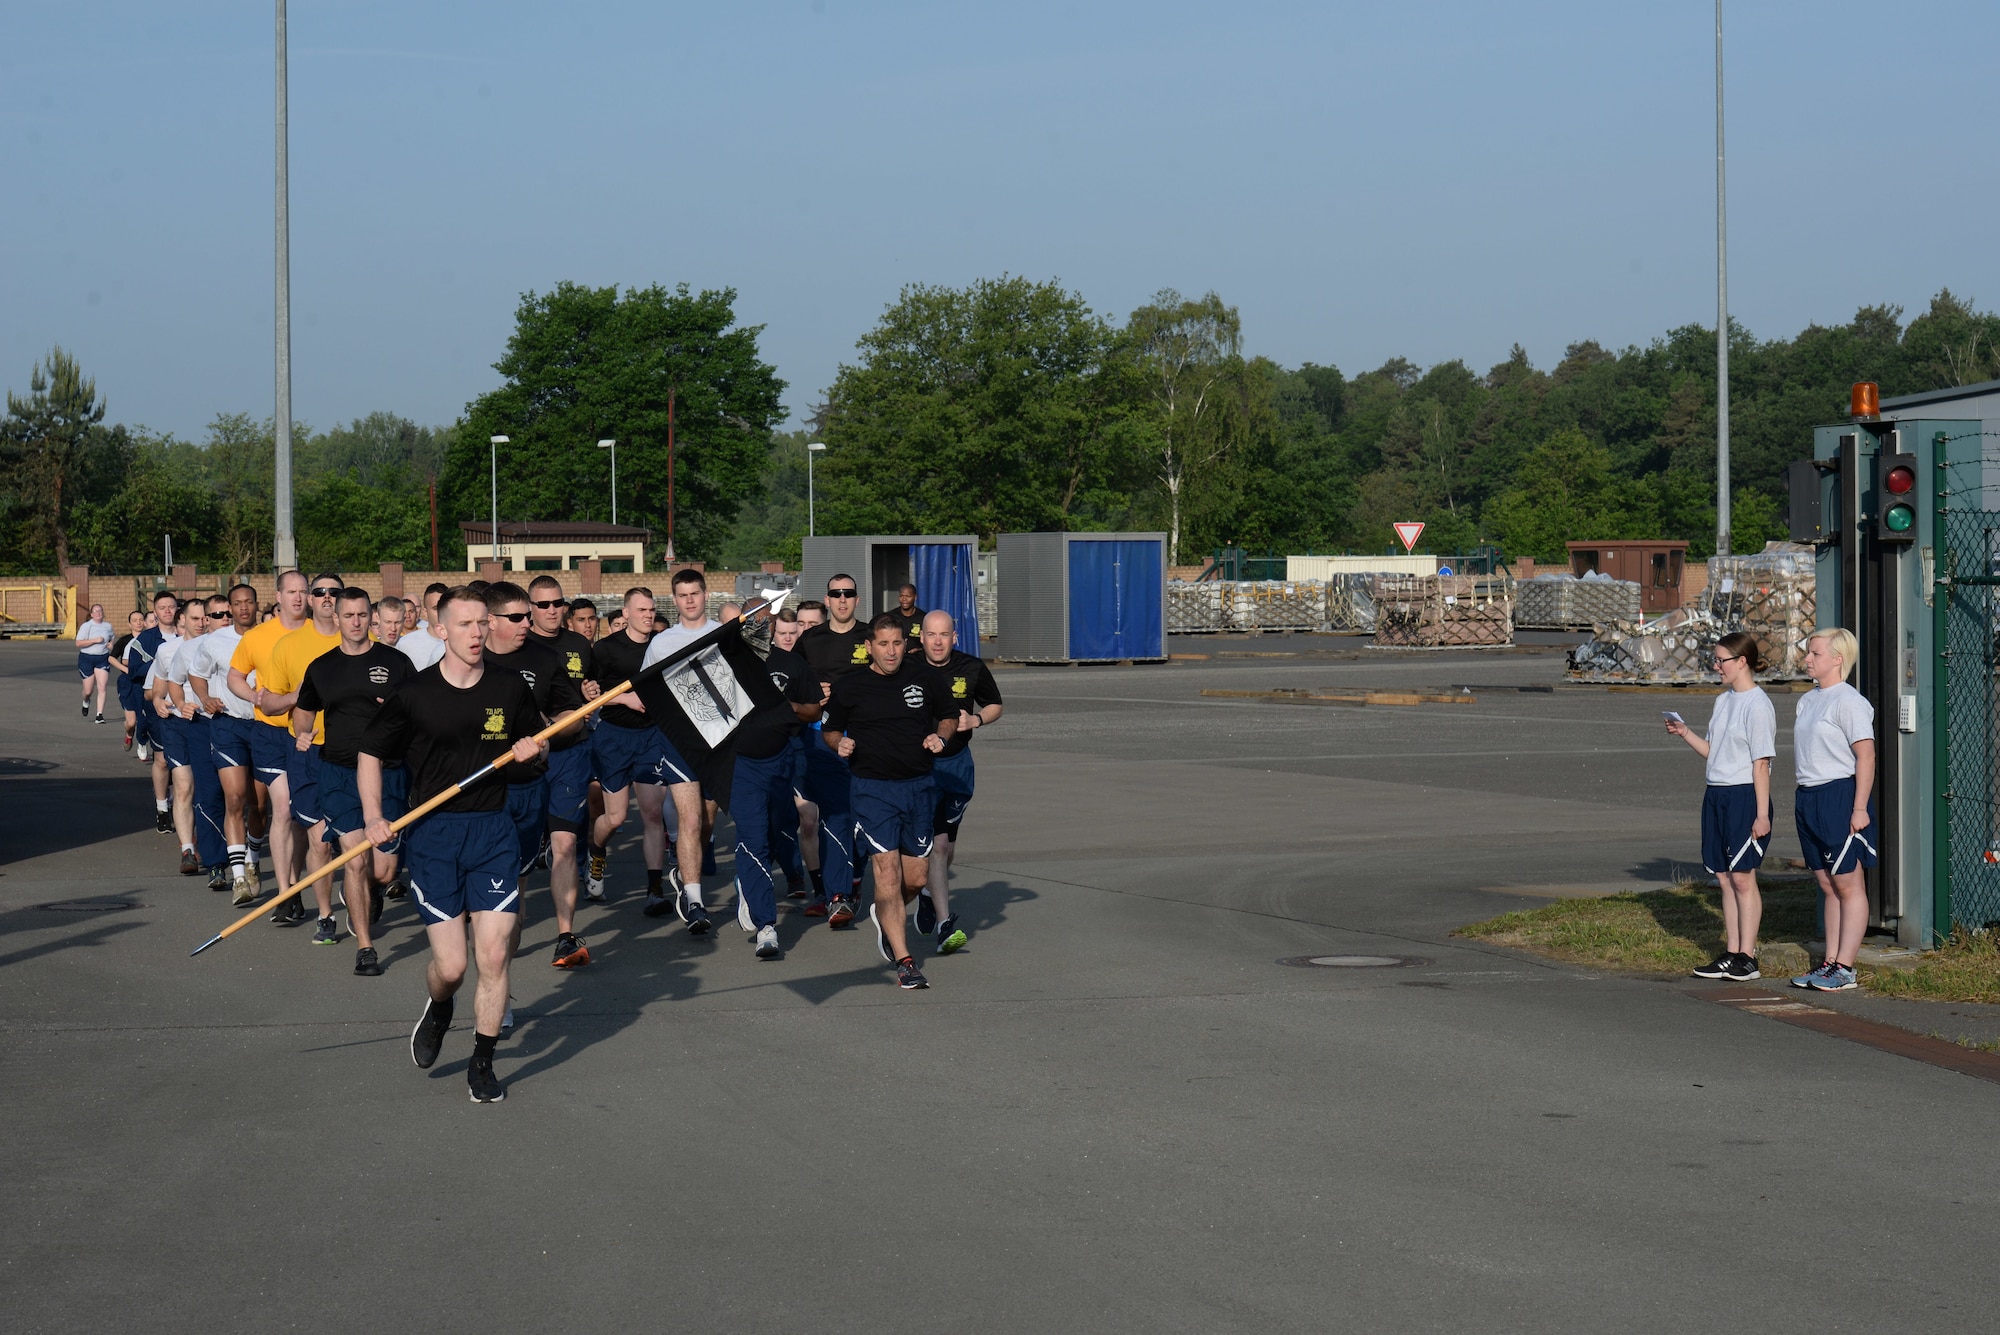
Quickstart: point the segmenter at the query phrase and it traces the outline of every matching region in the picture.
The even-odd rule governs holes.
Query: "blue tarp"
[[[1068,545],[1069,618],[1069,658],[1073,660],[1147,658],[1165,657],[1162,621],[1163,550],[1158,540],[1072,540]]]
[[[927,611],[941,610],[951,614],[957,629],[957,645],[965,653],[980,655],[980,643],[976,601],[974,552],[971,546],[963,544],[926,543],[909,546],[910,580],[917,588],[917,605]]]

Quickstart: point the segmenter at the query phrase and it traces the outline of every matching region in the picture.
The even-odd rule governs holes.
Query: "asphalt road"
[[[637,845],[615,851],[613,903],[583,915],[596,966],[552,971],[547,897],[536,895],[513,985],[520,1026],[499,1050],[504,1105],[466,1101],[464,1019],[428,1074],[408,1061],[424,951],[407,907],[387,919],[384,978],[353,978],[351,951],[260,923],[194,960],[187,952],[230,917],[222,897],[172,873],[171,840],[151,832],[150,789],[111,729],[79,724],[67,646],[0,643],[0,1168],[0,1296],[12,1330],[547,1330],[1708,1330],[1720,1323],[1804,1331],[1992,1329],[1999,1086],[1691,998],[1669,984],[1593,976],[1449,937],[1455,925],[1530,902],[1521,889],[1658,885],[1697,861],[1698,762],[1659,728],[1660,696],[1496,691],[1555,679],[1555,655],[1224,658],[1162,667],[1007,670],[1008,717],[977,743],[980,777],[955,888],[971,946],[930,966],[931,991],[897,992],[868,935],[785,916],[783,962],[757,962],[724,904],[710,941],[640,916]],[[1201,687],[1455,685],[1486,685],[1472,705],[1362,710],[1203,699]],[[1278,959],[1340,952],[1414,957],[1401,969],[1282,967]],[[107,896],[134,906],[101,914],[36,907]]]

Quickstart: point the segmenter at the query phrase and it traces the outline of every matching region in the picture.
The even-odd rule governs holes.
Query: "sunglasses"
[[[549,600],[533,600],[531,604],[536,609],[547,609],[567,606],[567,600],[560,598]]]
[[[517,624],[527,621],[532,613],[524,612],[494,612],[490,614],[495,618],[506,620]]]
[[[324,586],[309,590],[313,597],[334,597],[340,592],[340,586]]]
[[[859,594],[857,589],[828,589],[827,596],[831,598],[848,598],[855,597]]]

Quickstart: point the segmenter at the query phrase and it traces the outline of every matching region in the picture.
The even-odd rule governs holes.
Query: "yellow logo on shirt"
[[[952,693],[955,699],[965,699],[968,694],[968,685],[967,678],[963,676],[953,677],[952,688]]]
[[[866,641],[854,644],[850,661],[851,666],[869,663],[869,655]]]
[[[505,710],[498,708],[487,708],[483,735],[490,738],[505,738],[508,732]]]
[[[567,672],[574,680],[581,680],[584,674],[579,653],[572,651],[567,654]]]

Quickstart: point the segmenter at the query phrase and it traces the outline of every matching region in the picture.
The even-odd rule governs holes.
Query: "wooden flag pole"
[[[365,841],[335,858],[295,883],[292,887],[232,923],[191,952],[193,957],[228,937],[375,847],[373,841]],[[545,741],[586,718],[632,688],[643,678],[676,663],[701,646],[705,639],[689,645],[616,686],[602,691],[598,697],[545,727],[530,740]],[[391,823],[391,831],[400,831],[515,759],[510,748],[487,764]],[[744,617],[783,603],[786,595],[745,608]]]

